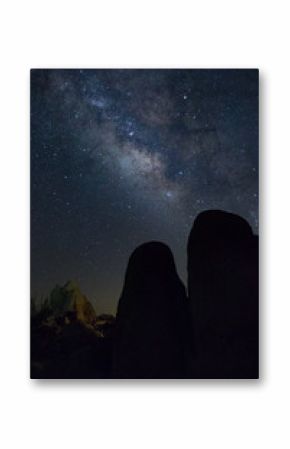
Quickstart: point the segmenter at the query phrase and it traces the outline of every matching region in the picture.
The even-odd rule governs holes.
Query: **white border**
[[[288,210],[289,148],[289,17],[286,1],[278,0],[273,4],[251,0],[233,1],[130,1],[31,1],[12,1],[3,1],[0,12],[1,54],[1,190],[1,337],[1,422],[0,443],[3,448],[73,448],[99,446],[103,448],[191,448],[240,449],[262,447],[289,447],[288,416],[290,366],[288,333],[290,313],[289,276],[289,237],[290,227]],[[261,280],[262,380],[246,382],[133,382],[42,382],[29,380],[29,72],[30,67],[190,67],[259,68],[261,77],[260,190]]]

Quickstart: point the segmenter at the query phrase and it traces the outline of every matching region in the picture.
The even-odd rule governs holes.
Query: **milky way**
[[[70,279],[75,279],[99,312],[115,312],[129,255],[137,245],[150,240],[161,240],[168,244],[173,251],[180,276],[186,281],[186,241],[194,219],[199,212],[206,209],[217,208],[238,213],[248,220],[256,233],[258,232],[258,72],[254,70],[33,70],[31,76],[31,169],[32,293],[40,298],[57,283],[61,284]]]

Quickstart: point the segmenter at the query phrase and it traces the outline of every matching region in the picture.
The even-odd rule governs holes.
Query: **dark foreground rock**
[[[128,263],[123,291],[119,302],[116,320],[116,334],[113,363],[113,378],[140,378],[144,379],[161,378],[182,378],[187,377],[186,364],[186,347],[188,339],[187,332],[187,300],[184,287],[177,274],[172,253],[165,244],[158,242],[149,242],[138,247],[131,256]]]
[[[258,237],[253,234],[251,228],[244,219],[236,215],[216,210],[200,213],[195,221],[188,242],[188,288],[194,332],[193,339],[195,347],[192,366],[192,377],[199,378],[258,378],[258,334],[259,330],[258,319]]]

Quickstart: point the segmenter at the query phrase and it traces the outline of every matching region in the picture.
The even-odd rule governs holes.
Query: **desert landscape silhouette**
[[[259,335],[258,312],[259,306],[258,239],[247,222],[240,216],[220,210],[208,210],[199,214],[195,220],[188,239],[188,284],[186,289],[177,273],[173,255],[169,247],[160,241],[147,242],[137,247],[129,258],[122,291],[119,299],[116,317],[105,314],[97,316],[92,305],[74,282],[70,281],[62,287],[56,286],[38,311],[32,301],[31,318],[31,378],[171,379],[254,379],[259,377]]]

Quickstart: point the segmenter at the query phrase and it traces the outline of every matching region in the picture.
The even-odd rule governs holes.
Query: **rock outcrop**
[[[58,317],[67,315],[80,321],[87,324],[91,324],[95,323],[96,319],[96,314],[94,308],[85,295],[83,295],[76,283],[72,281],[68,281],[63,287],[57,286],[53,289],[51,293],[49,298],[48,305],[51,311],[53,316]]]
[[[113,361],[113,378],[186,378],[187,310],[185,289],[177,274],[172,253],[166,244],[158,242],[149,242],[140,246],[134,251],[129,260],[122,294],[119,301],[116,322],[115,347]]]
[[[111,364],[115,318],[111,315],[103,315],[97,316],[92,305],[82,293],[76,283],[69,281],[62,287],[56,286],[44,303],[40,311],[31,317],[31,378],[108,378],[111,374]]]
[[[195,220],[188,242],[188,291],[193,322],[195,351],[193,359],[193,377],[202,378],[258,378],[258,372],[258,237],[253,234],[250,226],[244,219],[239,216],[219,210],[212,210],[201,213]]]

